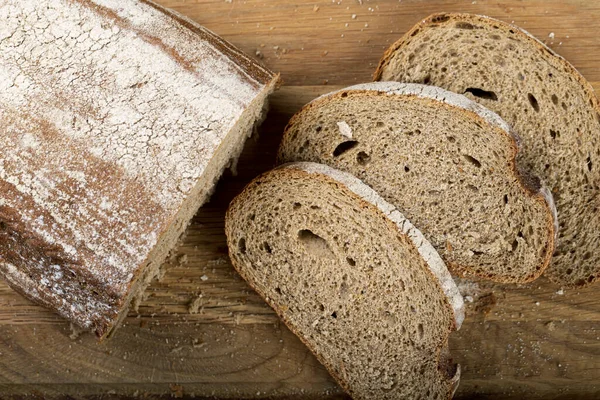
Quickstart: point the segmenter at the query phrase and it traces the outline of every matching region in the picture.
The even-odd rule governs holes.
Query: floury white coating
[[[462,95],[451,92],[441,88],[427,85],[412,83],[387,82],[377,82],[354,85],[319,97],[315,101],[320,99],[329,97],[344,92],[354,90],[374,91],[383,92],[392,95],[413,95],[419,97],[435,100],[475,113],[492,125],[500,128],[508,132],[512,132],[510,126],[500,117],[495,113]]]
[[[0,273],[24,294],[54,309],[80,326],[101,330],[107,321],[114,320],[133,281],[147,263],[150,254],[184,202],[204,174],[213,156],[253,101],[263,95],[273,75],[199,25],[168,12],[152,2],[141,0],[8,0],[0,3],[0,128],[0,181],[4,186],[0,201],[0,218],[8,227],[0,243]],[[36,246],[24,246],[26,241],[34,242]]]

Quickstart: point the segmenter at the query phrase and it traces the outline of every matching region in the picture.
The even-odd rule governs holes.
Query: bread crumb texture
[[[285,322],[316,355],[354,399],[448,399],[457,386],[460,372],[447,355],[447,336],[462,322],[464,305],[457,288],[437,253],[399,212],[356,178],[322,165],[299,163],[284,166],[258,177],[232,203],[226,217],[226,231],[230,255],[235,268],[274,309]]]
[[[557,248],[546,275],[557,283],[569,287],[589,284],[600,278],[600,213],[598,207],[600,172],[600,108],[592,87],[571,64],[528,33],[510,24],[484,16],[451,13],[433,15],[417,25],[387,51],[376,74],[376,79],[421,83],[438,86],[466,96],[496,112],[512,126],[522,139],[523,150],[518,160],[520,167],[539,177],[548,187],[554,196],[558,212],[559,232]],[[547,36],[554,40],[554,32]]]

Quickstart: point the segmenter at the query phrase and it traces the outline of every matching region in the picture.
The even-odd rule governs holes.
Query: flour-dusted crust
[[[113,326],[131,292],[133,284],[142,273],[152,252],[176,219],[176,214],[209,170],[212,178],[230,159],[215,167],[213,159],[226,141],[242,141],[229,135],[247,115],[250,107],[261,109],[266,92],[271,91],[278,78],[218,37],[191,21],[147,1],[129,0],[7,0],[0,5],[0,124],[3,132],[0,143],[0,272],[13,287],[85,328],[103,336]]]
[[[356,85],[321,96],[323,98],[336,95],[342,92],[353,90],[372,91],[381,92],[393,95],[413,95],[418,97],[431,99],[475,113],[489,123],[490,125],[498,127],[514,135],[518,142],[518,136],[510,131],[512,130],[507,123],[495,113],[475,102],[465,97],[438,87],[412,83],[386,82],[374,82],[372,83],[365,83]]]
[[[457,329],[461,327],[465,317],[464,300],[444,262],[440,256],[419,230],[412,225],[395,207],[386,201],[375,191],[353,175],[330,167],[323,164],[308,162],[296,162],[282,165],[278,168],[297,169],[313,174],[319,174],[327,176],[342,184],[365,201],[374,205],[388,218],[395,224],[402,233],[409,237],[420,254],[426,262],[430,270],[437,280],[454,312]]]

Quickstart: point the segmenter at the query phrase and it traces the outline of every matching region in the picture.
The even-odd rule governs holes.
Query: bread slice
[[[418,230],[392,206],[354,176],[313,162],[287,165],[258,177],[232,202],[226,216],[226,231],[230,256],[237,271],[275,310],[292,331],[296,333],[354,399],[446,399],[451,397],[458,384],[460,370],[451,364],[447,356],[447,343],[450,332],[458,328],[464,318],[463,300],[442,260]]]
[[[518,160],[519,164],[541,178],[550,188],[556,201],[560,228],[557,250],[546,276],[563,285],[585,285],[600,278],[600,216],[599,208],[600,162],[600,107],[591,85],[564,59],[526,32],[512,25],[484,16],[451,13],[430,16],[412,29],[386,52],[375,75],[375,79],[425,83],[441,87],[467,96],[496,112],[509,123],[522,138],[523,150]]]
[[[301,161],[321,162],[353,174],[375,189],[419,228],[454,272],[463,275],[474,275],[499,282],[526,282],[537,278],[547,266],[552,255],[555,229],[550,195],[536,184],[534,179],[525,178],[514,169],[517,144],[508,127],[498,116],[464,97],[430,86],[389,82],[359,85],[329,94],[314,101],[293,117],[286,129],[279,153],[280,162]]]
[[[127,312],[130,302],[144,290],[198,208],[207,200],[223,170],[236,159],[255,124],[261,120],[267,96],[276,86],[277,77],[210,32],[191,21],[147,1],[127,0],[56,1],[44,0],[11,0],[0,3],[3,22],[0,28],[0,212],[0,274],[17,291],[104,338]]]

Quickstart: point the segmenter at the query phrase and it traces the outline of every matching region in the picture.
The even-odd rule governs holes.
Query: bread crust
[[[241,145],[250,132],[265,99],[277,83],[278,77],[199,24],[146,0],[66,0],[56,1],[10,0],[0,6],[8,16],[2,29],[2,70],[6,87],[0,96],[0,125],[5,133],[0,160],[0,273],[14,289],[102,338],[112,330],[127,309],[134,292],[145,288],[152,267],[160,263],[185,226],[192,205],[207,199],[215,180],[233,156],[228,150]],[[37,45],[36,51],[16,62],[27,40]],[[24,13],[40,20],[39,29],[22,23]],[[10,84],[14,76],[25,79],[26,85]],[[50,39],[39,40],[46,31],[52,31]]]
[[[539,278],[548,267],[555,249],[558,229],[557,213],[551,193],[541,185],[538,179],[522,171],[518,166],[516,161],[519,150],[519,138],[498,115],[486,109],[482,106],[458,94],[438,88],[432,88],[433,92],[438,92],[451,101],[441,101],[429,95],[420,95],[411,90],[406,93],[396,93],[392,88],[405,86],[424,87],[424,85],[387,82],[383,83],[367,84],[358,85],[336,91],[319,97],[308,104],[292,117],[285,129],[278,156],[278,163],[283,162],[283,149],[290,134],[290,128],[298,120],[303,118],[303,114],[313,107],[317,108],[328,102],[351,96],[377,96],[383,94],[392,96],[401,95],[416,100],[434,103],[442,107],[454,109],[502,134],[510,139],[512,143],[512,153],[510,165],[512,171],[524,190],[525,194],[547,209],[547,244],[545,249],[543,262],[539,269],[532,274],[518,281],[493,277],[494,281],[501,283],[527,283]],[[450,269],[464,276],[476,276],[490,280],[490,275],[476,273],[456,263],[446,261]],[[469,108],[463,107],[464,100],[470,104]],[[462,102],[452,101],[452,99],[460,98]],[[504,122],[499,124],[498,120]]]
[[[406,235],[394,221],[393,221],[374,204],[368,201],[350,189],[344,184],[332,176],[321,173],[309,173],[301,164],[315,164],[313,163],[290,163],[277,168],[278,176],[274,178],[273,171],[266,172],[254,179],[231,203],[226,213],[225,233],[228,238],[234,237],[232,232],[233,224],[228,222],[235,220],[233,213],[243,204],[257,182],[263,182],[287,176],[293,177],[310,175],[310,179],[319,180],[328,184],[333,184],[348,196],[356,197],[362,208],[371,210],[375,214],[382,214],[386,223],[394,230],[398,230],[402,235]],[[297,330],[286,316],[284,311],[265,293],[257,287],[251,286],[259,295],[277,314],[284,323],[315,356],[344,390],[352,397],[356,396],[349,386],[347,381],[336,372],[331,363],[313,348],[307,339]],[[439,347],[435,349],[436,359],[439,365],[443,352],[447,351],[449,335],[458,328],[456,319],[451,319],[452,323],[447,327],[447,335],[441,342]],[[460,365],[457,365],[455,376],[451,377],[445,376],[440,370],[440,379],[448,382],[448,392],[447,399],[451,399],[458,386],[460,377]],[[245,272],[245,268],[237,262],[235,257],[231,257],[230,252],[230,259],[235,269],[246,282],[252,281]],[[443,293],[448,311],[454,315],[455,311],[448,298],[438,284],[438,290]],[[426,269],[434,281],[438,279],[430,269]],[[373,191],[369,187],[363,184],[367,189]],[[325,169],[335,170],[326,166]],[[461,311],[464,312],[464,303]],[[417,247],[411,239],[413,246]]]
[[[279,75],[275,75],[269,70],[258,62],[213,32],[187,17],[173,10],[164,7],[151,0],[139,0],[140,2],[148,5],[160,11],[166,15],[174,19],[182,25],[195,33],[204,40],[212,45],[218,50],[230,58],[237,65],[243,69],[245,73],[258,82],[262,84],[267,84],[271,82],[275,76],[279,84]]]

